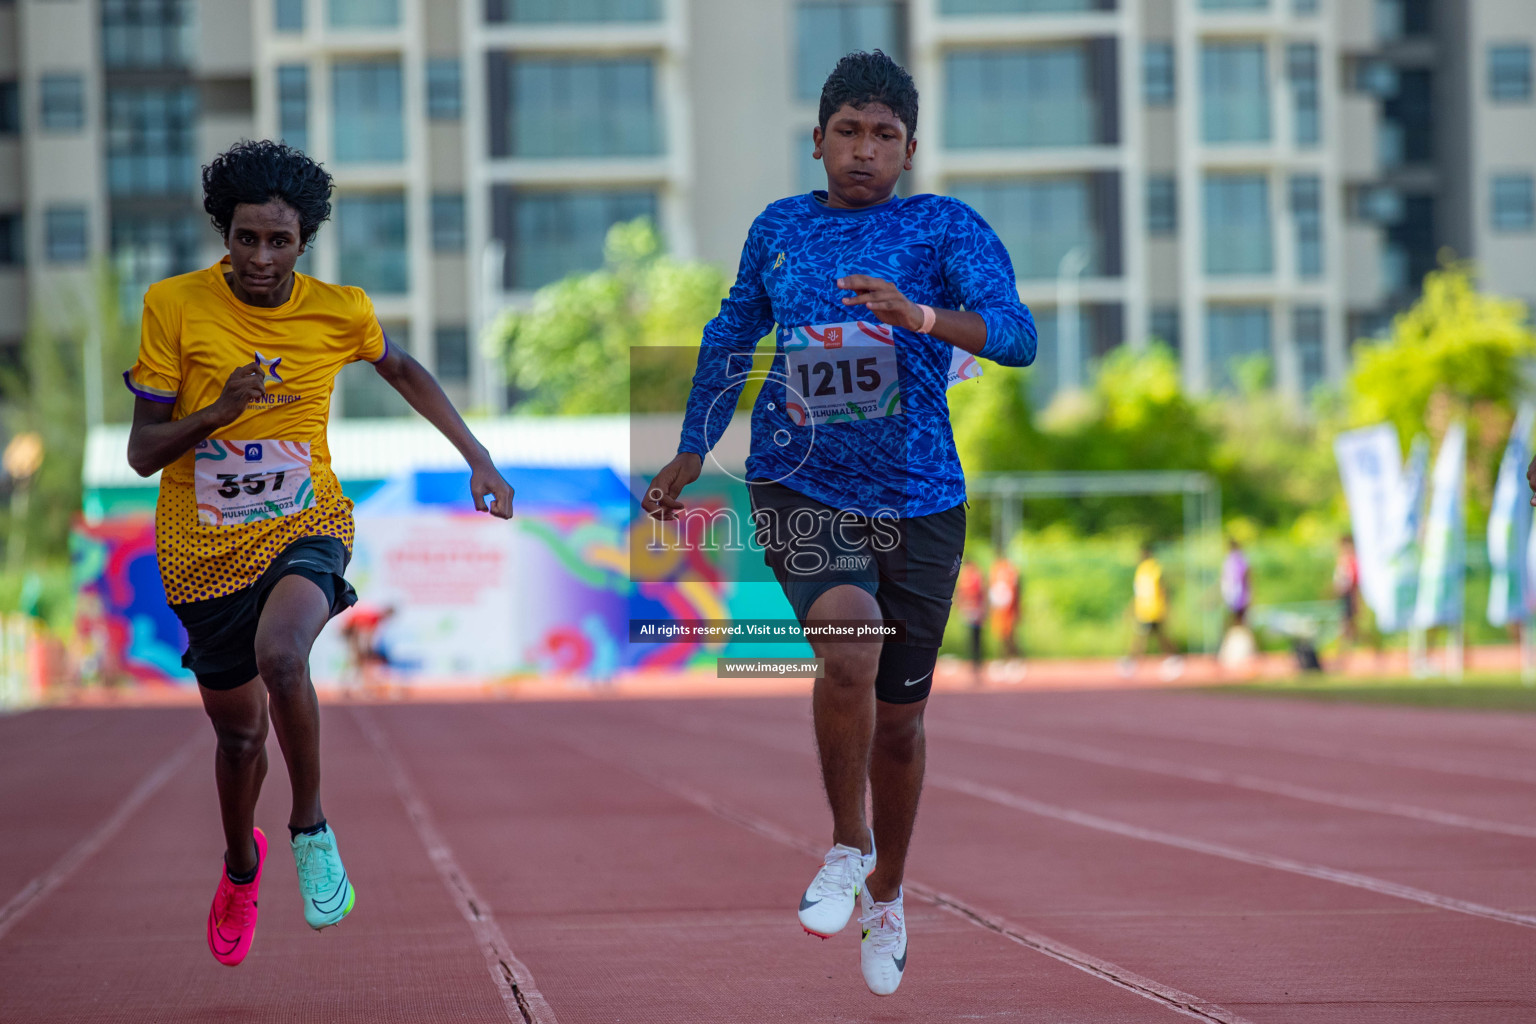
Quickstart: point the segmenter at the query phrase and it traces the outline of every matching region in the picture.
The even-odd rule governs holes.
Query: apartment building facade
[[[923,96],[916,169],[901,190],[947,192],[975,205],[1001,234],[1042,332],[1037,399],[1087,382],[1094,361],[1116,346],[1161,338],[1178,350],[1187,384],[1198,389],[1226,387],[1243,356],[1270,355],[1279,388],[1297,397],[1345,372],[1351,340],[1380,328],[1446,248],[1479,261],[1488,287],[1536,301],[1536,111],[1530,85],[1536,9],[1525,0],[243,0],[0,0],[0,345],[19,336],[27,299],[50,305],[50,288],[79,287],[92,253],[112,253],[128,291],[215,257],[220,246],[196,207],[196,165],[242,135],[283,137],[323,161],[336,178],[335,216],[305,258],[305,270],[369,289],[388,333],[436,370],[456,399],[486,411],[504,407],[507,390],[477,339],[494,313],[566,273],[598,266],[607,226],[638,215],[655,217],[674,252],[734,269],[747,225],[766,202],[822,184],[809,142],[821,80],[844,51],[880,46],[911,67]],[[338,402],[344,415],[385,415],[403,410],[362,368],[343,376]]]

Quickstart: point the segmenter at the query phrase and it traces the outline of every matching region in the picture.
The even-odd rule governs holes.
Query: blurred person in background
[[[1168,656],[1164,664],[1164,675],[1177,675],[1182,669],[1182,663],[1177,656],[1177,651],[1166,631],[1166,620],[1169,608],[1169,599],[1162,566],[1155,556],[1150,543],[1144,543],[1140,550],[1140,559],[1133,575],[1132,615],[1135,623],[1135,633],[1129,657],[1122,661],[1122,671],[1127,674],[1133,673],[1137,660],[1145,654],[1149,638],[1155,638],[1160,652]]]
[[[966,559],[961,567],[956,586],[956,604],[966,627],[966,634],[973,686],[980,687],[983,682],[982,668],[984,657],[983,623],[986,617],[988,595],[982,572],[973,560]]]
[[[992,564],[989,575],[988,598],[991,628],[999,643],[1003,656],[1011,661],[1017,660],[1020,656],[1017,634],[1022,605],[1021,576],[1017,569],[1006,556],[999,556]]]
[[[1360,586],[1358,558],[1352,535],[1346,534],[1340,538],[1333,575],[1333,592],[1340,604],[1341,630],[1339,654],[1341,660],[1358,644],[1358,625]]]
[[[1250,564],[1236,537],[1229,539],[1229,550],[1223,562],[1220,581],[1222,598],[1229,617],[1229,626],[1245,626],[1247,613],[1251,602]]]
[[[253,823],[265,771],[269,715],[287,766],[292,795],[289,829],[306,922],[317,931],[340,922],[354,907],[356,896],[320,802],[319,706],[307,665],[312,645],[327,621],[357,601],[344,575],[354,535],[352,508],[330,466],[327,426],[336,376],[346,364],[365,360],[456,447],[470,467],[470,487],[476,509],[510,519],[513,493],[429,372],[385,337],[367,294],[295,273],[295,264],[331,213],[332,177],[305,155],[277,142],[241,142],[202,169],[204,205],[229,254],[212,267],[160,281],[145,294],[139,358],[123,378],[137,398],[126,456],[142,477],[162,470],[156,516],[157,557],[168,601],[189,634],[183,664],[193,671],[218,743],[214,767],[227,850],[206,927],[209,950],[225,966],[241,964],[253,941],[267,837]]]
[[[1256,650],[1256,641],[1246,622],[1251,600],[1251,566],[1238,540],[1234,537],[1229,539],[1229,549],[1221,568],[1220,586],[1223,603],[1228,614],[1228,624],[1218,651],[1218,662],[1226,669],[1240,670],[1250,665]]]

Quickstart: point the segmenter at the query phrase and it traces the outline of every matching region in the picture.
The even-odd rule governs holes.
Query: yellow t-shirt
[[[1147,558],[1138,565],[1134,575],[1133,590],[1134,595],[1133,610],[1136,621],[1144,623],[1155,623],[1163,621],[1167,613],[1166,596],[1162,582],[1162,568],[1154,558]]]
[[[262,308],[241,303],[224,280],[228,257],[218,265],[156,283],[146,293],[138,360],[124,378],[138,397],[174,404],[173,420],[214,403],[233,370],[259,357],[266,372],[266,395],[250,402],[244,415],[163,469],[156,515],[157,555],[170,605],[222,596],[252,585],[287,544],[306,536],[332,536],[351,548],[353,537],[352,505],[331,469],[326,432],[335,377],[344,365],[357,360],[380,361],[388,345],[369,298],[358,288],[331,285],[296,272],[292,295],[280,308]],[[254,473],[216,473],[225,467]]]

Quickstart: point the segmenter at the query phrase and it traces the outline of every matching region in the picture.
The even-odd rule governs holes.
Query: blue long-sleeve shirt
[[[774,480],[829,506],[871,515],[888,510],[907,518],[951,509],[965,499],[964,479],[950,427],[946,392],[954,347],[936,338],[885,325],[864,306],[843,306],[841,299],[852,294],[834,284],[841,277],[860,273],[892,281],[911,302],[979,313],[988,330],[981,356],[1004,365],[1027,366],[1036,356],[1037,336],[1033,317],[1018,297],[1011,261],[997,236],[975,211],[959,200],[930,194],[896,199],[865,209],[829,208],[812,193],[773,202],[755,219],[745,243],[735,284],[704,332],[678,451],[705,455],[723,435],[751,369],[751,354],[762,337],[775,330],[777,351],[752,412],[748,480]]]

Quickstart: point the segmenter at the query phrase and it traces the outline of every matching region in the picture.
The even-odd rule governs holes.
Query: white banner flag
[[[1383,632],[1399,632],[1409,627],[1415,609],[1420,561],[1420,532],[1428,467],[1429,441],[1423,434],[1415,437],[1403,474],[1389,524],[1389,539],[1385,547],[1392,592],[1388,608],[1377,613],[1377,626]]]
[[[1500,628],[1524,617],[1528,599],[1529,581],[1527,556],[1532,515],[1531,494],[1525,475],[1531,456],[1531,434],[1536,422],[1536,408],[1526,402],[1520,406],[1500,467],[1492,498],[1487,535],[1491,574],[1487,615],[1489,623]]]
[[[1462,621],[1464,611],[1465,511],[1464,488],[1466,452],[1466,432],[1464,423],[1456,422],[1448,429],[1435,463],[1432,480],[1431,504],[1426,525],[1425,547],[1413,624],[1420,629],[1453,624]]]
[[[1401,502],[1402,482],[1402,461],[1396,429],[1388,423],[1341,433],[1334,444],[1350,515],[1362,597],[1378,618],[1392,618],[1395,587],[1388,558],[1391,544],[1400,530],[1394,525],[1395,514]]]

